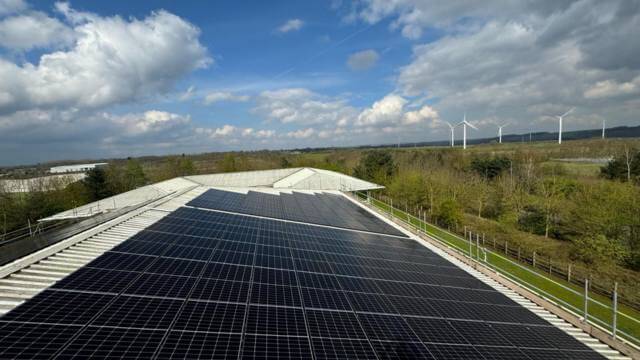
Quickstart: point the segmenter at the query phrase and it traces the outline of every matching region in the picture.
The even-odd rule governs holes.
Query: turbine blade
[[[569,114],[575,110],[575,107],[572,108],[562,115],[560,116],[563,117]]]

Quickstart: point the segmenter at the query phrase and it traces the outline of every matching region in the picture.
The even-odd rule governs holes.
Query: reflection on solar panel
[[[598,359],[600,355],[420,244],[411,239],[187,208],[181,208],[0,318],[0,358],[38,359],[61,358],[250,359],[438,359],[442,358],[505,359]]]
[[[246,194],[221,190],[211,189],[187,204],[189,206],[255,215],[288,220],[353,229],[404,236],[400,231],[377,219],[365,210],[339,195],[329,193],[311,194],[296,192],[291,194],[283,193],[276,195],[260,192],[250,191]]]

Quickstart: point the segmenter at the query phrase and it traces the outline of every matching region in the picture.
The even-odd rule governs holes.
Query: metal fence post
[[[571,282],[571,274],[572,266],[570,263],[568,266],[567,277],[567,281],[570,282]]]
[[[476,236],[476,257],[479,261],[480,255],[480,246],[479,248],[480,240],[480,234],[477,233]]]
[[[587,323],[588,321],[588,292],[589,280],[587,279],[585,279],[584,296],[584,322]]]
[[[532,264],[535,269],[536,266],[536,251],[533,251]]]
[[[618,283],[616,282],[614,283],[613,300],[613,308],[612,329],[612,335],[613,339],[616,339],[617,323],[617,293]]]
[[[468,236],[469,242],[469,257],[472,258],[472,234],[473,233],[469,232],[469,238]]]

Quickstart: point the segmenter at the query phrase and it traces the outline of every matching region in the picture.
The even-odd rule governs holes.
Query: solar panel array
[[[405,236],[402,232],[372,216],[369,212],[340,195],[328,193],[313,194],[296,192],[290,193],[270,194],[262,192],[250,191],[246,194],[236,192],[211,189],[200,196],[188,203],[189,206],[248,214],[315,224],[332,226],[350,229],[363,230],[400,236]]]
[[[114,358],[201,359],[601,359],[600,355],[420,244],[410,239],[187,208],[182,207],[0,318],[0,358],[37,359]]]

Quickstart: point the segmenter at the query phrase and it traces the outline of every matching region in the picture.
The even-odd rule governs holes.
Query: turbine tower
[[[562,115],[556,117],[559,119],[559,127],[558,144],[560,144],[562,143],[562,139],[563,121],[563,117],[564,117],[572,112],[575,108],[572,108]]]
[[[454,147],[454,130],[457,125],[453,125],[450,123],[446,121],[441,121],[443,122],[447,125],[449,126],[451,133],[450,146],[453,147]]]
[[[605,139],[605,135],[606,123],[606,119],[603,119],[602,126],[602,139]]]
[[[499,142],[501,145],[502,141],[502,129],[508,125],[508,123],[506,123],[500,126],[498,126],[498,132]]]
[[[466,140],[467,126],[469,126],[474,129],[478,130],[478,128],[473,125],[466,120],[466,112],[464,115],[463,121],[457,124],[456,126],[458,126],[462,125],[463,127],[463,149],[466,149]]]

